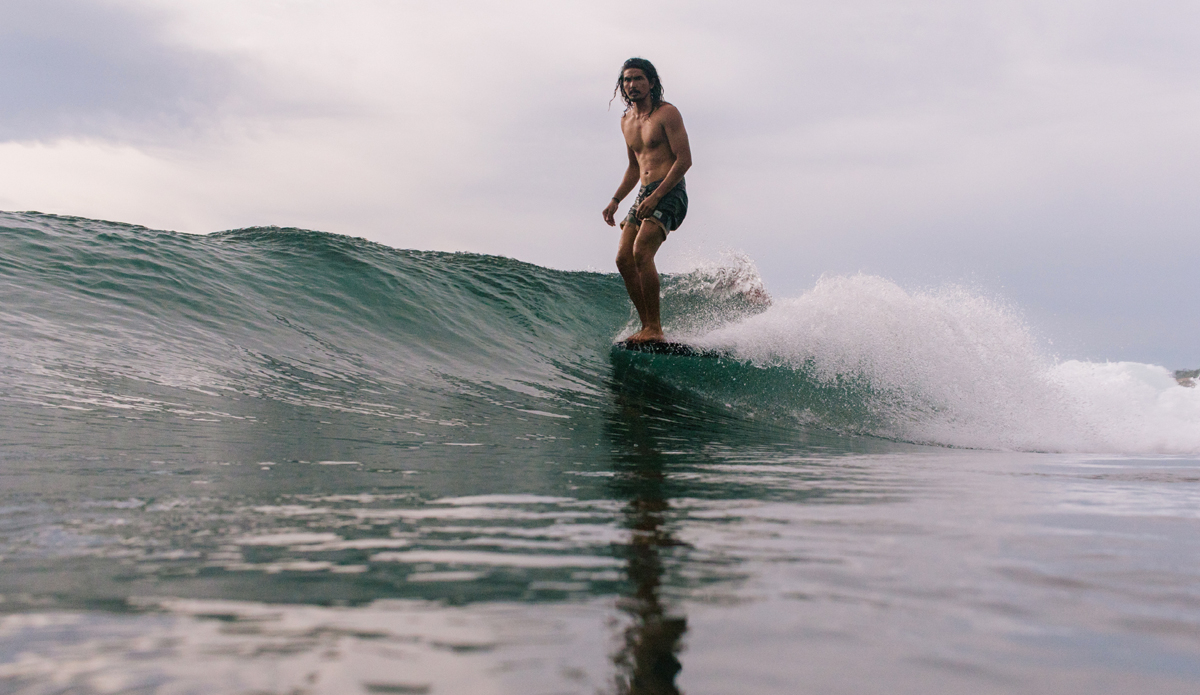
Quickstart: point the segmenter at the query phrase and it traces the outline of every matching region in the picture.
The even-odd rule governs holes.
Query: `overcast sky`
[[[396,247],[493,253],[560,268],[611,270],[617,236],[598,215],[624,173],[625,155],[618,127],[621,103],[608,104],[621,62],[634,54],[653,60],[690,133],[695,164],[688,176],[690,215],[660,253],[668,269],[734,249],[753,258],[775,297],[798,296],[823,273],[870,272],[915,289],[954,281],[1012,302],[1062,357],[1148,361],[1175,368],[1200,366],[1196,233],[1200,194],[1200,2],[854,0],[819,2],[525,2],[441,2],[293,0],[0,0],[0,208],[86,216],[199,233],[256,225],[296,226],[364,237]]]

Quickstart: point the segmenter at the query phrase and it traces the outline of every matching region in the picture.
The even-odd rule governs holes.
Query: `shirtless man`
[[[678,228],[685,216],[688,203],[683,174],[691,167],[691,157],[687,134],[678,108],[662,100],[663,90],[656,70],[649,61],[641,58],[631,58],[624,63],[614,94],[620,93],[627,107],[620,124],[626,141],[629,165],[614,197],[601,213],[603,218],[611,227],[616,225],[614,216],[620,202],[640,180],[641,188],[629,213],[621,223],[621,235],[616,263],[642,324],[642,329],[628,338],[628,342],[664,341],[660,317],[660,283],[654,260],[655,254],[670,232]]]

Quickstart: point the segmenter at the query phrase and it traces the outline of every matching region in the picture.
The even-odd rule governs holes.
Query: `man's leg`
[[[643,326],[647,323],[646,303],[643,298],[643,292],[639,272],[635,262],[634,249],[636,239],[639,233],[639,228],[637,222],[633,221],[622,222],[621,227],[622,231],[616,262],[619,271],[625,283],[628,294],[636,309]]]
[[[666,238],[666,231],[655,218],[643,219],[633,243],[633,260],[639,282],[644,310],[644,314],[639,310],[644,329],[630,338],[640,341],[662,341],[664,337],[660,316],[660,282],[654,259],[657,251]]]

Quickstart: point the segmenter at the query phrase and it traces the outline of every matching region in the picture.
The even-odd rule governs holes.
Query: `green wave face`
[[[719,415],[787,429],[798,440],[817,432],[956,447],[1044,451],[1196,451],[1191,396],[1168,391],[1177,386],[1165,369],[1151,365],[1056,364],[1045,358],[1016,311],[956,287],[911,293],[880,277],[825,277],[801,297],[772,301],[749,261],[741,259],[663,277],[663,317],[667,335],[711,356],[701,358],[638,354],[613,349],[614,342],[637,326],[622,282],[615,273],[565,272],[500,257],[398,250],[355,238],[295,229],[256,228],[198,237],[98,221],[0,212],[0,265],[6,288],[0,315],[12,432],[19,434],[37,413],[25,407],[82,408],[67,423],[85,422],[113,409],[144,409],[148,417],[195,411],[249,418],[281,408],[298,409],[288,423],[334,411],[387,419],[417,417],[439,422],[501,422],[515,412],[530,410],[586,420],[610,405],[614,387],[635,393],[648,388]],[[520,436],[497,426],[484,438],[493,443]],[[190,427],[177,418],[171,431],[190,437]]]
[[[370,413],[374,403],[385,411],[425,412],[436,418],[482,417],[514,400],[533,399],[541,410],[595,406],[596,395],[608,393],[613,378],[632,384],[648,378],[719,409],[746,415],[784,417],[803,410],[803,423],[861,432],[867,411],[853,385],[818,386],[802,369],[758,368],[732,355],[708,364],[629,359],[611,352],[612,341],[631,323],[632,309],[616,274],[556,271],[501,257],[397,250],[359,239],[297,229],[255,228],[197,237],[82,219],[7,213],[0,218],[1,270],[7,279],[3,313],[7,367],[16,377],[12,386],[24,403],[54,394],[62,383],[100,383],[106,398],[158,398],[162,389],[183,390],[176,396],[198,409],[230,413],[253,403]],[[758,286],[726,268],[664,278],[664,312],[669,332],[684,333],[711,329],[762,311],[770,302]]]

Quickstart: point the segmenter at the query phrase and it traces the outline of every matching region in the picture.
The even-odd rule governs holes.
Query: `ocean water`
[[[746,258],[664,278],[667,332],[720,354],[718,359],[615,353],[610,345],[632,328],[629,303],[616,275],[551,270],[500,257],[406,251],[321,232],[262,227],[197,237],[114,223],[27,213],[0,215],[0,693],[332,693],[1193,693],[1200,690],[1200,392],[1163,365],[1056,361],[1021,321],[1019,310],[959,288],[918,292],[872,276],[827,277],[798,298],[771,297]]]

